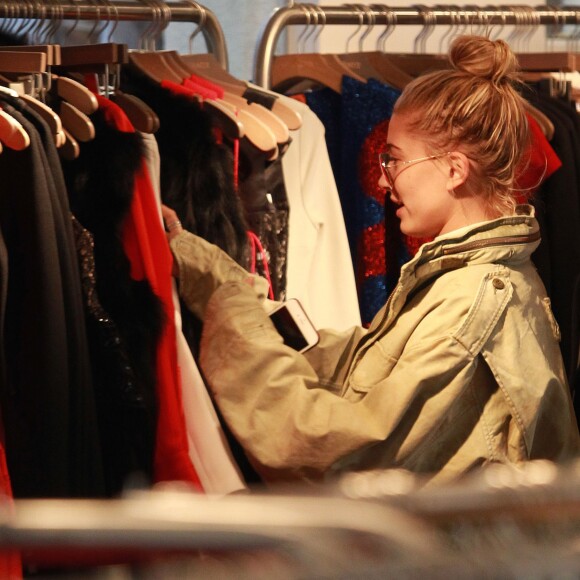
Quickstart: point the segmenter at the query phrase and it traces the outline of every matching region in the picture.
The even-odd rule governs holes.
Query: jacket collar
[[[531,205],[518,205],[514,215],[471,225],[440,236],[422,246],[414,258],[402,267],[399,281],[382,312],[371,325],[370,330],[378,326],[385,315],[390,319],[405,303],[408,295],[421,285],[444,272],[469,265],[492,263],[501,263],[514,265],[528,261],[531,255],[540,243],[540,229]]]
[[[527,261],[540,242],[540,234],[539,225],[534,216],[534,208],[529,205],[518,205],[514,215],[468,226],[440,236],[422,246],[416,256],[403,267],[404,274],[411,273],[418,281],[430,273],[454,268],[460,265],[495,262],[516,264]]]

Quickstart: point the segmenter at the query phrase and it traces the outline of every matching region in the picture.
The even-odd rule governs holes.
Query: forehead
[[[405,113],[394,113],[389,123],[387,138],[387,151],[424,151],[426,146],[425,136],[412,129],[412,122],[415,117]]]

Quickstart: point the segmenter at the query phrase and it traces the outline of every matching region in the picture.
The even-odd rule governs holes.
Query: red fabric
[[[192,100],[196,100],[197,97],[193,90],[171,81],[162,80],[160,84],[163,88],[167,89],[175,95],[187,97]]]
[[[136,280],[147,279],[162,304],[165,316],[165,325],[159,342],[157,354],[157,386],[158,418],[154,467],[155,482],[177,480],[192,483],[199,491],[204,490],[189,457],[177,356],[171,274],[173,259],[162,227],[157,203],[145,162],[144,160],[140,169],[135,176],[135,189],[130,211],[123,226],[123,247],[131,265],[131,277]],[[117,105],[102,97],[97,97],[107,119],[124,132],[129,129],[130,123],[123,111]]]
[[[185,79],[184,84],[186,87],[188,83],[190,83],[196,86],[204,89],[216,95],[214,98],[223,98],[225,93],[224,88],[219,85],[199,76],[193,74],[187,79]]]
[[[0,551],[0,578],[4,579],[17,580],[22,578],[22,568],[21,555],[16,551],[10,550]],[[13,509],[13,495],[6,458],[3,437],[0,443],[0,493],[3,495],[2,508],[7,511]]]
[[[534,117],[528,114],[528,121],[532,136],[531,142],[527,150],[522,159],[520,171],[516,172],[517,176],[515,186],[517,190],[524,190],[519,192],[518,199],[518,203],[526,203],[535,190],[551,175],[562,166],[562,163],[550,144]]]
[[[189,89],[195,94],[200,96],[204,99],[217,99],[221,97],[217,92],[197,83],[194,81],[186,78],[183,82],[183,86],[188,89]]]

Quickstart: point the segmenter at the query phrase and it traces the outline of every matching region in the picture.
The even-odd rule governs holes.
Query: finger
[[[161,208],[162,212],[162,216],[164,220],[165,223],[169,223],[169,222],[178,220],[178,218],[176,212],[171,208],[167,206],[162,204]]]

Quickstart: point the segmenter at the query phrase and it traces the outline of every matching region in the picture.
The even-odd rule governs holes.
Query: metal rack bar
[[[256,52],[255,82],[261,86],[269,88],[271,80],[271,63],[280,35],[287,26],[312,24],[313,16],[325,25],[386,25],[396,23],[396,25],[447,25],[456,24],[459,15],[462,23],[495,25],[559,25],[580,23],[580,10],[573,7],[562,7],[548,6],[507,8],[503,6],[479,8],[468,6],[463,7],[454,5],[432,8],[426,6],[416,7],[390,7],[378,5],[370,5],[322,6],[308,9],[307,5],[296,4],[289,7],[279,9],[272,15],[265,28]],[[521,18],[524,13],[528,18]]]
[[[0,3],[0,18],[45,19],[67,20],[116,21],[158,21],[189,22],[202,24],[201,32],[204,37],[208,49],[227,71],[228,65],[228,60],[224,33],[215,14],[209,9],[194,2],[163,2],[163,15],[160,15],[160,8],[152,3],[139,2],[128,0],[108,0],[103,4],[92,2],[61,1],[55,2],[45,0],[25,3],[17,0],[9,0]]]

